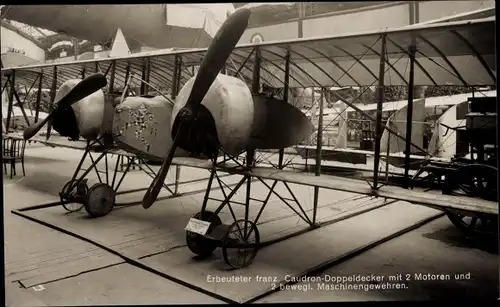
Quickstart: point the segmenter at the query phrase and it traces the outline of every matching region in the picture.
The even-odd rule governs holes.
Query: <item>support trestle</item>
[[[272,194],[276,196],[299,217],[310,226],[314,227],[315,216],[309,217],[287,182],[282,182],[291,197],[284,197],[276,191],[279,181],[275,179],[271,184],[260,178],[252,176],[251,170],[255,163],[253,151],[248,151],[244,163],[239,162],[237,158],[224,153],[224,161],[231,160],[238,164],[236,172],[242,176],[238,183],[232,188],[222,180],[216,169],[218,164],[217,159],[214,159],[208,184],[200,211],[191,218],[186,227],[186,240],[188,248],[201,258],[208,258],[217,247],[221,247],[224,260],[229,266],[236,269],[245,267],[251,264],[257,253],[259,248],[268,245],[267,242],[261,242],[258,228],[259,220]],[[252,189],[252,182],[261,182],[268,190],[263,200],[251,196]],[[220,199],[209,196],[215,180],[224,198]],[[236,201],[231,198],[245,185],[245,202]],[[223,223],[219,215],[227,207],[232,220],[228,223]],[[250,218],[250,206],[260,202],[260,209],[254,218]],[[237,218],[233,205],[244,206],[244,218]],[[207,210],[208,200],[220,203],[214,211]],[[295,202],[297,209],[291,204]],[[312,215],[316,215],[315,209]]]

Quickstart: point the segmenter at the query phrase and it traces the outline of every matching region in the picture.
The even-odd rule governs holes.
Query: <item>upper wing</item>
[[[226,72],[250,82],[252,75],[254,50],[259,47],[261,56],[260,75],[261,83],[271,87],[283,87],[286,54],[290,51],[290,87],[372,86],[377,84],[380,59],[381,42],[385,39],[386,45],[386,69],[384,81],[386,85],[407,85],[409,77],[409,48],[413,38],[416,42],[415,85],[451,85],[488,86],[496,84],[495,58],[495,17],[472,21],[464,21],[422,25],[404,28],[339,36],[301,39],[236,46],[226,64]],[[125,80],[131,73],[138,77],[149,72],[148,81],[152,86],[166,93],[176,93],[185,82],[194,75],[207,49],[193,49],[182,51],[156,51],[146,56],[142,55],[63,63],[58,63],[57,86],[61,85],[65,80],[100,71],[107,74],[109,84],[116,90],[124,87]],[[51,88],[54,74],[53,64],[20,67],[13,67],[2,69],[2,82],[8,77],[10,71],[16,70],[16,81],[29,88],[43,70],[43,88]],[[116,62],[114,78],[111,80],[112,63]],[[132,80],[132,87],[141,85],[139,80]]]

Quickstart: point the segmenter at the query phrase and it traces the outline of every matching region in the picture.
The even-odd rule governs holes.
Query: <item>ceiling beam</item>
[[[21,30],[17,27],[12,24],[6,20],[2,19],[0,19],[1,26],[12,31],[29,40],[39,47],[45,50],[45,46],[39,41],[37,39]]]
[[[42,35],[42,36],[46,37],[48,36],[44,33],[38,28],[37,27],[33,27],[36,31]]]

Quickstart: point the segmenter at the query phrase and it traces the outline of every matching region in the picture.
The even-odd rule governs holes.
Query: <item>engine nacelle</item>
[[[73,104],[70,108],[58,110],[55,115],[53,121],[53,127],[60,135],[70,137],[73,139],[77,139],[79,135],[88,140],[95,140],[101,133],[104,112],[105,102],[104,94],[102,90],[98,90],[92,94],[85,97]],[[80,79],[71,79],[64,82],[59,89],[55,97],[55,101],[59,101],[63,97],[81,81]]]
[[[240,79],[225,75],[219,74],[211,86],[201,103],[211,115],[212,119],[208,118],[204,118],[204,120],[213,120],[219,144],[223,147],[226,152],[235,155],[246,149],[251,135],[254,118],[254,105],[251,92],[246,84]],[[179,111],[184,107],[191,92],[195,78],[195,76],[187,81],[177,96],[172,112],[172,126]],[[197,140],[189,140],[194,143]]]

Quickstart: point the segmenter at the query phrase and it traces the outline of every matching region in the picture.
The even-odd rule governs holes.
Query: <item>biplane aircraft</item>
[[[410,147],[421,148],[411,142],[411,130],[404,136],[382,123],[383,88],[388,80],[393,85],[407,85],[409,90],[408,109],[412,110],[414,85],[492,86],[496,84],[494,18],[437,24],[356,34],[241,45],[236,45],[247,24],[249,11],[237,10],[226,20],[209,48],[126,57],[2,69],[2,80],[9,79],[12,84],[33,82],[34,77],[43,75],[43,85],[52,87],[58,106],[46,119],[25,131],[25,137],[50,142],[33,136],[52,117],[54,128],[64,135],[71,131],[75,137],[87,122],[78,119],[78,112],[67,107],[100,92],[101,86],[106,92],[104,100],[99,93],[103,121],[100,135],[112,137],[103,150],[115,154],[115,146],[134,155],[162,161],[162,165],[143,198],[142,206],[147,209],[155,202],[171,165],[182,165],[210,170],[210,177],[200,212],[191,218],[186,227],[186,240],[190,251],[201,256],[210,255],[218,247],[222,247],[224,258],[229,265],[239,268],[250,264],[261,246],[257,223],[267,203],[264,199],[255,220],[249,220],[249,207],[254,200],[250,197],[252,178],[258,178],[273,193],[278,182],[315,186],[315,195],[322,188],[406,201],[445,211],[456,226],[470,234],[495,234],[499,205],[472,191],[480,191],[485,180],[489,189],[496,189],[496,166],[489,166],[486,174],[481,160],[450,162],[442,168],[446,184],[442,194],[379,184],[380,145],[383,131],[388,131],[406,143],[405,159],[409,159]],[[373,182],[321,174],[318,160],[316,174],[292,172],[284,162],[284,149],[298,143],[312,133],[312,124],[300,110],[287,103],[291,87],[371,86],[375,84],[378,88],[376,117],[369,115],[354,103],[338,97],[347,105],[376,123]],[[219,181],[218,172],[242,175],[241,179],[214,211],[208,210],[207,203],[214,179]],[[85,206],[90,215],[100,216],[108,214],[114,205],[113,188],[108,185],[97,197],[86,197],[94,203]],[[245,217],[223,222],[219,215],[223,208],[231,206],[231,199],[245,183],[246,187]],[[257,165],[255,157],[260,149],[279,149],[278,165]],[[262,84],[283,88],[279,97],[265,97],[259,93]],[[151,87],[162,93],[154,97],[129,97],[127,89],[141,86],[141,95],[151,95]],[[288,188],[310,226],[316,226],[317,201],[310,219]],[[98,73],[102,65],[108,65],[106,73],[92,75],[79,82],[66,80],[85,76],[90,70]],[[56,124],[57,112],[70,112],[72,121]],[[55,88],[67,86],[70,90],[56,99]],[[469,128],[470,133],[482,133],[474,121]],[[456,195],[459,187],[470,192],[465,196]],[[318,142],[317,157],[321,151],[321,142]],[[408,111],[407,122],[411,123],[412,117]],[[321,140],[321,125],[318,129],[318,139]],[[279,198],[290,206],[287,198]],[[232,250],[238,250],[237,254],[229,255]],[[472,219],[467,225],[464,217]]]

